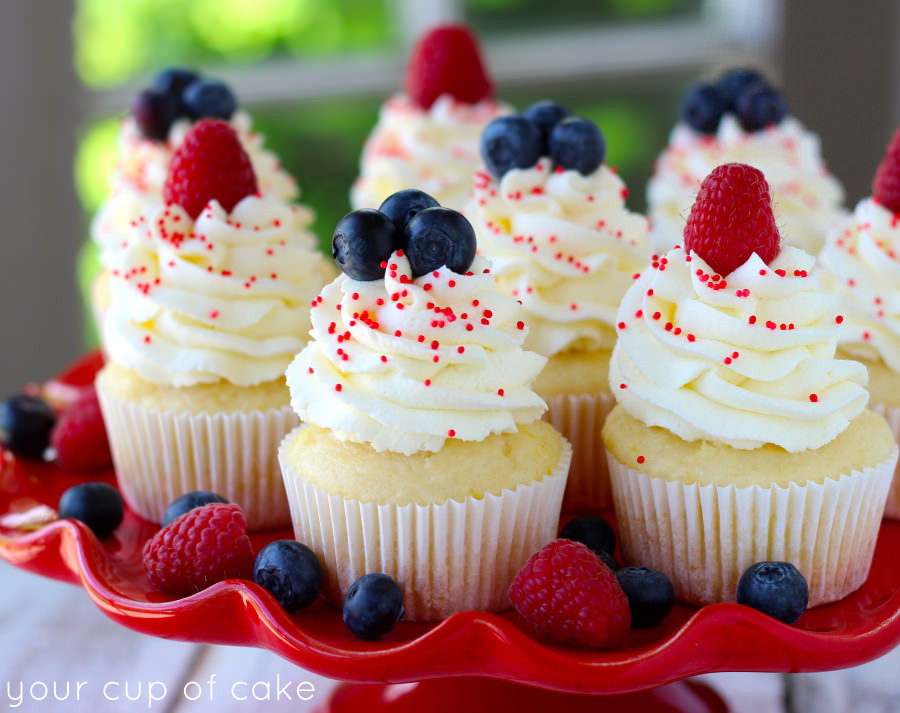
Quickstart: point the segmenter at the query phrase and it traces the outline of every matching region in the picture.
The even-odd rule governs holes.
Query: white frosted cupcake
[[[97,328],[103,323],[103,314],[109,305],[109,268],[132,235],[137,218],[147,209],[161,207],[164,202],[162,194],[170,160],[174,152],[182,143],[186,134],[196,122],[184,114],[185,108],[170,110],[160,106],[168,98],[153,88],[140,94],[130,115],[123,119],[118,136],[118,151],[116,167],[110,178],[110,195],[100,207],[91,224],[90,236],[99,248],[103,271],[92,285],[91,298]],[[264,137],[253,130],[251,117],[245,111],[234,108],[228,119],[252,163],[260,193],[281,201],[295,200],[299,194],[295,179],[283,169],[276,155],[264,147]],[[187,70],[167,70],[159,74],[154,83],[175,79],[175,86],[167,86],[170,93],[179,93],[190,76],[200,81],[194,73]]]
[[[586,120],[570,118],[561,130],[572,132],[571,142],[584,162],[578,167],[553,164],[546,143],[521,163],[529,163],[534,155],[541,156],[531,165],[516,167],[499,165],[489,153],[484,154],[488,167],[476,173],[474,198],[465,211],[478,234],[479,250],[492,261],[498,289],[520,301],[529,331],[524,345],[550,359],[535,383],[535,390],[548,402],[548,419],[573,445],[573,458],[564,504],[566,510],[607,508],[612,506],[605,452],[600,437],[604,419],[614,403],[608,380],[609,357],[616,339],[616,311],[627,288],[633,283],[635,275],[651,261],[645,217],[625,209],[626,187],[615,171],[604,164],[605,143],[599,129]],[[516,133],[534,112],[555,113],[557,122],[568,112],[544,102],[526,111],[523,116],[498,118],[485,132],[486,141],[504,139],[503,133]],[[583,147],[587,142],[599,150],[592,152]]]
[[[461,210],[471,196],[473,171],[479,166],[478,144],[483,127],[494,118],[510,111],[510,107],[494,101],[492,84],[484,68],[476,37],[463,25],[440,25],[429,30],[418,41],[411,54],[403,93],[390,97],[381,108],[378,121],[363,148],[359,175],[351,189],[351,203],[354,209],[379,207],[388,196],[406,188],[418,188],[433,196],[442,206]]]
[[[402,238],[384,215],[372,210],[349,214],[335,230],[336,250],[347,272],[323,289],[312,308],[312,340],[286,371],[292,406],[305,424],[284,439],[280,457],[297,539],[311,547],[323,561],[326,597],[339,604],[356,578],[371,572],[385,572],[401,585],[407,618],[432,621],[466,609],[500,610],[508,607],[507,591],[511,580],[533,551],[555,536],[571,449],[562,437],[539,417],[547,407],[530,386],[546,359],[521,347],[526,335],[519,304],[498,292],[487,261],[474,255],[474,235],[462,215],[439,207],[418,213],[407,232],[407,249],[390,252]],[[445,247],[462,240],[470,243],[449,266],[444,265]],[[386,246],[386,251],[357,259],[353,245]],[[438,256],[423,262],[423,244],[442,244]],[[361,261],[374,269],[359,271]]]
[[[818,137],[788,113],[783,98],[756,73],[748,70],[736,70],[721,77],[716,85],[699,84],[689,89],[682,103],[680,120],[671,133],[668,145],[657,159],[647,189],[648,211],[652,223],[651,242],[655,252],[663,253],[680,243],[686,218],[702,181],[717,165],[730,162],[747,163],[760,169],[771,186],[776,219],[784,234],[785,242],[815,254],[820,249],[828,229],[843,213],[844,192],[839,182],[828,170],[822,158]]]
[[[128,504],[144,518],[158,523],[170,501],[192,490],[214,491],[241,505],[252,530],[286,525],[290,519],[276,458],[278,443],[297,423],[282,376],[293,355],[307,342],[310,300],[333,273],[315,248],[315,237],[307,230],[313,216],[308,209],[258,194],[251,165],[234,132],[225,122],[207,120],[194,126],[173,160],[166,193],[176,202],[144,213],[110,265],[111,303],[105,318],[109,364],[98,374],[97,387],[121,489]]]
[[[839,350],[864,364],[868,370],[871,408],[886,418],[896,439],[900,441],[900,294],[900,195],[900,131],[895,136],[878,170],[873,186],[874,195],[859,202],[852,215],[833,226],[820,256],[826,284],[840,298],[841,326],[839,334]],[[900,520],[900,482],[896,475],[888,497],[884,516]]]
[[[887,493],[897,458],[897,447],[883,418],[866,409],[866,370],[859,362],[836,359],[838,303],[820,284],[812,256],[794,247],[780,246],[766,183],[760,172],[746,165],[730,164],[717,168],[704,182],[685,229],[685,249],[676,247],[643,273],[626,294],[618,314],[622,324],[610,364],[610,382],[618,404],[609,415],[604,431],[623,553],[627,562],[659,569],[672,578],[678,599],[695,604],[734,600],[739,576],[757,561],[782,560],[793,563],[809,582],[811,606],[840,599],[861,586],[868,573]]]

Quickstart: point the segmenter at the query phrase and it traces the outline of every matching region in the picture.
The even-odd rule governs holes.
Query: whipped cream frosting
[[[378,122],[366,142],[362,153],[360,173],[351,190],[351,202],[354,209],[379,207],[385,198],[400,190],[414,188],[422,190],[434,197],[442,206],[461,210],[471,196],[473,173],[481,163],[480,140],[483,129],[493,119],[511,112],[512,107],[492,100],[484,100],[475,104],[459,102],[449,95],[440,96],[427,111],[404,95],[395,95],[386,101],[380,110]]]
[[[315,239],[308,229],[313,217],[310,210],[267,197],[247,196],[229,214],[215,201],[211,201],[194,223],[179,205],[148,210],[138,218],[130,236],[113,256],[110,268],[111,304],[103,324],[109,358],[155,383],[181,387],[224,380],[240,386],[251,386],[280,378],[295,354],[307,343],[310,302],[333,273],[316,248]]]
[[[859,202],[851,216],[837,224],[829,234],[820,257],[826,285],[840,297],[843,320],[839,337],[841,348],[854,356],[874,361],[881,360],[893,371],[900,373],[900,218],[871,197]]]
[[[166,142],[153,141],[143,136],[133,118],[129,116],[123,120],[118,137],[118,162],[111,179],[111,194],[98,211],[91,226],[91,238],[100,246],[102,263],[106,268],[111,264],[112,256],[128,238],[134,227],[134,223],[145,209],[163,205],[162,193],[171,157],[194,123],[184,117],[173,123]],[[264,138],[252,129],[252,120],[246,112],[239,111],[234,114],[229,123],[236,132],[243,147],[250,157],[261,193],[283,201],[295,200],[299,194],[295,179],[283,169],[277,156],[264,148]]]
[[[483,167],[475,175],[474,198],[465,211],[477,232],[480,251],[491,260],[499,289],[521,301],[529,329],[526,347],[549,357],[566,350],[611,350],[616,340],[616,313],[623,295],[633,281],[633,276],[651,262],[646,218],[625,209],[624,200],[628,192],[619,176],[604,164],[587,177],[575,170],[555,171],[549,158],[543,157],[531,168],[509,170],[498,183]]]
[[[733,113],[725,113],[715,135],[700,134],[683,122],[674,127],[667,147],[657,159],[647,190],[649,213],[652,223],[651,242],[655,252],[663,253],[682,241],[684,225],[702,181],[717,165],[733,162],[750,164],[763,172],[772,190],[774,213],[785,242],[813,254],[818,252],[830,227],[846,213],[842,207],[844,193],[841,184],[828,171],[822,159],[818,137],[809,131],[794,117],[787,117],[777,125],[754,132],[744,132]]]
[[[811,255],[787,245],[768,266],[755,254],[725,278],[721,278],[698,256],[675,248],[652,264],[626,293],[619,311],[619,337],[610,362],[610,385],[615,397],[631,415],[649,426],[660,426],[685,440],[708,440],[747,450],[771,443],[793,453],[822,446],[836,437],[864,408],[868,399],[866,369],[860,362],[834,359],[839,327],[837,298],[823,290]]]
[[[302,420],[332,430],[339,439],[371,444],[378,451],[388,450],[406,454],[440,450],[447,438],[478,442],[492,434],[515,432],[518,426],[538,419],[547,407],[530,386],[547,361],[543,356],[521,349],[527,332],[517,301],[498,293],[487,261],[477,256],[468,274],[461,275],[444,268],[414,279],[407,258],[399,250],[391,257],[384,280],[356,281],[343,274],[323,289],[312,307],[312,340],[286,371],[294,409]]]

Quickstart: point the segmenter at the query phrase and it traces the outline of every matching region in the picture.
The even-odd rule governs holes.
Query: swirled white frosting
[[[841,348],[852,355],[874,361],[881,360],[893,371],[900,373],[900,218],[870,197],[859,202],[852,216],[836,224],[828,236],[820,258],[827,286],[838,295],[843,319],[839,336]]]
[[[100,246],[102,263],[106,268],[111,264],[114,254],[129,237],[139,216],[148,208],[158,207],[163,204],[162,193],[170,159],[194,123],[183,118],[173,123],[166,142],[157,142],[144,137],[131,116],[123,120],[118,137],[118,156],[116,168],[111,178],[111,194],[101,206],[91,225],[91,238]],[[265,149],[263,136],[252,129],[252,120],[246,112],[237,111],[229,122],[251,160],[261,193],[283,201],[295,200],[299,194],[295,179],[283,169],[275,154]]]
[[[240,386],[250,386],[279,378],[295,354],[306,344],[309,325],[309,304],[332,273],[315,246],[315,237],[307,230],[313,216],[308,209],[266,197],[250,196],[239,202],[229,214],[213,200],[194,222],[179,205],[148,210],[138,218],[128,240],[114,254],[110,267],[112,300],[103,325],[109,358],[155,383],[180,387],[226,380]]]
[[[610,386],[616,398],[630,414],[648,426],[660,426],[685,440],[710,440],[746,450],[772,443],[790,452],[816,448],[832,440],[864,409],[868,398],[866,369],[860,362],[834,359],[838,336],[837,299],[823,290],[817,272],[813,272],[814,258],[800,250],[786,245],[768,266],[754,253],[746,263],[722,280],[697,254],[688,256],[677,247],[644,272],[626,293],[618,315],[623,324],[610,363]]]
[[[627,210],[623,201],[628,192],[619,176],[604,165],[586,177],[574,170],[554,171],[550,159],[544,157],[532,168],[511,170],[498,182],[484,168],[476,172],[474,198],[465,211],[478,235],[479,250],[491,260],[499,289],[521,301],[529,328],[526,346],[548,357],[569,349],[612,349],[615,342],[616,313],[624,293],[651,258],[645,217]]]
[[[814,254],[818,252],[828,230],[844,213],[842,206],[844,194],[841,184],[828,171],[822,159],[818,137],[805,129],[797,119],[789,116],[775,126],[754,132],[743,131],[733,114],[728,113],[723,116],[716,135],[699,134],[684,123],[678,123],[671,133],[668,146],[656,160],[654,172],[647,186],[648,211],[652,222],[651,243],[655,252],[663,253],[682,241],[684,225],[702,181],[718,165],[731,162],[747,163],[761,169],[772,190],[774,213],[785,242]]]
[[[497,292],[487,261],[477,256],[470,272],[462,276],[444,268],[413,280],[407,258],[399,250],[391,257],[385,279],[366,282],[340,276],[322,290],[312,309],[312,341],[294,360],[286,374],[294,408],[302,420],[333,430],[340,439],[371,444],[378,451],[390,450],[407,454],[440,450],[447,437],[478,442],[495,433],[515,432],[517,425],[537,420],[547,407],[530,386],[547,361],[543,356],[521,349],[526,333],[518,302]]]
[[[422,190],[434,197],[442,206],[461,210],[471,196],[473,173],[481,163],[480,140],[483,129],[492,120],[513,110],[507,105],[487,99],[475,104],[461,103],[449,95],[440,96],[427,111],[403,95],[394,95],[382,106],[377,123],[365,144],[361,159],[360,173],[351,190],[352,208],[378,208],[385,198],[400,190],[414,188]]]

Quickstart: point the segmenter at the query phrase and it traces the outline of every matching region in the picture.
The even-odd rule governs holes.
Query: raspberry
[[[745,263],[754,252],[768,265],[780,252],[780,237],[775,221],[768,182],[759,170],[746,164],[731,163],[718,166],[704,179],[685,226],[684,233],[684,246],[686,251],[693,251],[721,276],[725,276]]]
[[[876,173],[873,183],[873,194],[875,199],[887,209],[894,213],[900,213],[900,129],[895,134]]]
[[[178,596],[193,594],[219,581],[229,578],[252,579],[254,559],[251,543],[246,531],[246,523],[241,507],[235,504],[212,503],[189,511],[155,534],[145,545],[143,551],[143,565],[150,583],[159,590]]]
[[[198,122],[186,135],[182,143],[172,156],[163,190],[163,198],[167,204],[175,203],[181,206],[195,220],[211,200],[216,199],[228,213],[242,199],[258,192],[257,181],[250,159],[242,147],[234,130],[225,121],[208,119]]]
[[[50,443],[56,452],[56,462],[62,469],[82,473],[93,472],[110,467],[112,463],[110,448],[102,415],[95,388],[90,386],[84,388],[78,397],[59,419],[51,435]]]
[[[470,30],[462,25],[445,24],[434,27],[422,36],[413,48],[407,68],[404,91],[422,108],[427,110],[442,94],[448,94],[460,102],[475,103],[493,96],[493,88],[482,61],[477,40]]]
[[[552,640],[583,647],[606,648],[615,646],[621,642],[630,628],[631,620],[628,601],[613,572],[584,544],[564,539],[556,539],[532,556],[516,576],[509,590],[509,598],[515,609],[533,625],[538,632]]]

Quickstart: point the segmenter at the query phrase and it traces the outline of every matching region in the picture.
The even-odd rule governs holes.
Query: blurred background
[[[114,161],[117,125],[136,93],[162,65],[182,64],[228,81],[303,190],[303,199],[318,211],[317,231],[325,245],[335,222],[348,210],[348,189],[357,171],[360,150],[383,99],[400,88],[406,55],[416,35],[436,21],[461,20],[470,23],[481,36],[499,97],[518,106],[549,96],[599,123],[608,138],[610,164],[617,165],[630,188],[630,208],[644,210],[644,187],[654,159],[675,122],[679,97],[687,84],[699,76],[744,62],[760,66],[785,89],[792,112],[822,137],[825,158],[847,188],[850,205],[868,192],[870,179],[898,117],[898,3],[889,0],[585,0],[277,0],[4,0],[0,9],[0,77],[4,97],[0,205],[5,223],[0,248],[0,308],[4,326],[0,364],[0,389],[9,393],[28,380],[46,377],[91,344],[94,336],[77,286],[95,269],[94,249],[85,243],[89,219],[104,197]]]

